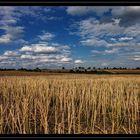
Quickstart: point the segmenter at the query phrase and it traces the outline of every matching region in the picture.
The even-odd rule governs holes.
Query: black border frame
[[[0,0],[0,6],[140,6],[140,1],[138,0],[100,0],[101,1],[97,0]],[[54,138],[61,139],[99,139],[105,139],[109,140],[112,139],[140,139],[140,134],[0,134],[0,139],[22,139],[26,138],[35,139],[56,139]]]
[[[140,1],[138,0],[0,0],[0,6],[25,6],[23,5],[32,6],[69,6],[73,5],[74,6],[78,5],[83,6],[110,6],[110,5],[113,6],[133,6],[131,5],[135,6],[136,4],[136,6],[140,5]]]

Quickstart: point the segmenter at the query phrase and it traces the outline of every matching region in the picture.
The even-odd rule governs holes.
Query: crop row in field
[[[111,77],[107,76],[99,78],[95,76],[95,77],[83,75],[82,77],[75,75],[68,75],[60,76],[53,76],[49,78],[41,76],[35,77],[0,77],[0,133],[3,134],[13,133],[30,134],[40,134],[38,133],[47,134],[54,134],[59,133],[70,134],[74,133],[75,134],[80,133],[87,134],[89,133],[96,134],[135,133],[140,133],[140,77],[129,76],[125,77]]]

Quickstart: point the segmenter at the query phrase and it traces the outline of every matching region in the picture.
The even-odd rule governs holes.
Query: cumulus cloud
[[[7,22],[5,23],[17,23],[17,21],[18,21],[20,17],[24,16],[28,16],[26,15],[33,17],[35,17],[39,19],[43,18],[40,16],[43,16],[43,13],[47,13],[51,11],[51,8],[47,7],[33,6],[0,6],[0,16],[1,16],[3,20],[0,21],[6,21],[3,23]]]
[[[12,25],[17,23],[18,19],[18,18],[15,13],[15,7],[11,6],[0,6],[0,14],[1,18],[0,23],[1,26],[7,25],[11,25],[12,23]]]
[[[105,6],[96,7],[94,6],[69,6],[69,8],[68,6],[66,10],[67,12],[67,13],[73,16],[78,16],[85,15],[91,13],[95,13],[100,16],[102,15],[109,10],[109,7]]]
[[[10,38],[9,34],[4,35],[0,36],[0,44],[6,44],[10,42],[11,42],[11,38]]]
[[[75,23],[73,27],[74,28],[78,30],[74,32],[74,34],[81,37],[80,43],[85,46],[92,46],[110,47],[133,47],[135,48],[139,46],[139,42],[136,38],[140,35],[140,32],[138,24],[128,27],[122,27],[118,24],[120,23],[113,20],[111,22],[103,23],[96,19],[92,18],[88,18],[86,19],[85,19]]]
[[[67,7],[66,12],[71,15],[73,16],[77,16],[78,14],[78,16],[85,15],[92,13],[96,13],[98,16],[102,16],[104,13],[109,11],[110,9],[111,11],[111,13],[114,18],[119,18],[120,20],[119,25],[122,26],[127,26],[136,25],[134,24],[139,23],[140,19],[140,6],[112,6],[114,7],[110,6],[98,6],[100,7],[96,6],[69,6],[71,7]],[[103,17],[103,22],[106,22],[111,20],[106,16],[107,17]]]
[[[19,18],[15,13],[15,7],[11,7],[5,6],[4,7],[0,7],[0,14],[1,18],[0,23],[0,28],[4,33],[4,34],[0,36],[0,44],[7,44],[18,39],[21,37],[24,31],[24,27],[20,26],[17,25],[17,23],[19,19]]]
[[[118,39],[121,41],[128,41],[133,39],[133,37],[122,37]]]
[[[22,52],[27,52],[40,53],[55,53],[59,51],[58,48],[50,46],[48,46],[45,44],[31,44],[30,46],[26,45],[19,50]]]
[[[73,62],[76,64],[83,64],[85,62],[79,59],[78,59]]]
[[[0,37],[0,44],[7,44],[12,42],[25,43],[26,41],[25,42],[23,38],[24,34],[24,27],[19,25],[19,21],[21,20],[21,17],[25,16],[29,16],[34,17],[38,19],[41,19],[43,17],[43,13],[46,13],[50,11],[50,8],[46,7],[32,6],[21,6],[23,7],[15,6],[0,6],[0,18],[1,16],[0,25],[0,29],[4,32]],[[45,35],[41,37],[42,39],[43,40],[47,38],[49,39],[53,37],[53,35],[49,34],[43,34]]]
[[[0,66],[3,67],[15,67],[13,68],[21,67],[25,67],[32,68],[38,66],[44,67],[51,64],[53,65],[64,64],[68,64],[73,60],[70,56],[71,51],[69,46],[57,43],[49,43],[49,41],[56,36],[52,33],[44,31],[39,35],[37,37],[39,42],[35,43],[30,43],[26,41],[23,39],[25,27],[21,26],[19,21],[23,18],[21,17],[28,16],[34,17],[37,19],[42,20],[47,19],[44,17],[44,13],[48,13],[50,10],[50,8],[44,7],[35,6],[31,7],[30,6],[22,7],[17,7],[13,6],[1,7],[0,5],[0,14],[1,18],[0,23],[0,30],[2,31],[2,35],[0,37],[0,44],[5,44],[13,42],[20,44],[19,43],[25,44],[28,43],[28,45],[24,45],[19,49],[10,51],[8,50],[4,52],[4,53],[0,55]]]
[[[109,54],[110,54],[118,52],[118,48],[114,48],[110,50],[105,50],[104,53]]]
[[[5,60],[9,58],[6,56],[0,56],[0,62],[3,60]]]
[[[50,64],[53,64],[57,66],[59,64],[69,64],[72,60],[72,58],[70,56],[71,51],[69,46],[56,43],[51,43],[46,42],[42,43],[39,43],[27,45],[25,45],[19,49],[10,51],[5,51],[0,57],[1,66],[5,66],[6,63],[6,67],[11,66],[18,68],[16,67],[25,67],[32,68],[36,66],[44,67]]]
[[[140,45],[138,36],[140,36],[139,24],[140,14],[139,16],[140,7],[134,6],[123,6],[105,7],[109,9],[108,10],[103,8],[104,9],[93,6],[89,6],[91,7],[84,6],[84,7],[68,7],[67,9],[67,13],[73,16],[79,16],[86,15],[78,21],[73,23],[70,34],[72,35],[76,35],[80,37],[80,43],[84,46],[91,46],[91,49],[93,46],[95,50],[91,50],[92,56],[93,58],[94,56],[94,61],[98,62],[98,58],[100,66],[106,66],[106,61],[109,60],[109,65],[124,66],[136,66],[140,60],[138,56],[134,54],[139,54],[140,50]],[[101,19],[93,18],[90,14],[93,13],[101,17],[99,18]],[[108,11],[110,10],[110,16],[106,16],[104,13]],[[97,8],[97,12],[93,10]],[[77,11],[78,8],[81,10]],[[100,10],[100,14],[98,14],[99,12]],[[100,60],[99,58],[100,55]]]
[[[139,61],[140,59],[140,55],[135,55],[134,56],[130,58],[130,60]],[[140,54],[140,52],[138,53]]]
[[[102,46],[106,46],[108,44],[105,40],[101,40],[94,38],[92,39],[82,40],[81,43],[83,45],[89,46],[93,46],[97,47],[100,46],[98,47]]]
[[[72,58],[63,57],[61,60],[61,62],[68,62],[72,61]]]
[[[119,49],[118,48],[114,48],[112,49],[108,49],[103,51],[95,50],[90,51],[94,54],[104,54],[102,55],[110,54],[117,53]]]
[[[106,36],[110,36],[119,35],[124,32],[125,28],[119,26],[119,24],[114,21],[107,23],[102,23],[98,20],[94,18],[88,18],[83,20],[82,20],[76,24],[77,26],[75,27],[78,27],[77,35],[81,36],[83,38],[100,37],[98,36],[102,37],[106,35]]]
[[[112,38],[109,40],[117,42],[117,41],[120,42],[118,41],[122,42],[131,41],[135,38],[133,37],[128,37],[126,36],[124,37]]]
[[[136,58],[132,58],[132,60],[137,61],[139,61],[140,59],[140,57],[134,57]]]
[[[26,57],[35,59],[35,58],[39,59],[37,58],[46,59],[44,58],[49,59],[54,59],[59,60],[63,62],[69,61],[72,59],[69,59],[70,50],[69,46],[59,44],[59,46],[54,46],[51,44],[48,45],[48,43],[46,44],[45,42],[41,44],[37,43],[39,44],[32,44],[29,46],[30,45],[23,46],[19,51],[24,54],[22,54],[22,59],[23,57],[26,58]]]
[[[12,26],[4,26],[0,27],[0,29],[1,29],[5,31],[5,34],[1,36],[0,37],[0,41],[1,45],[3,42],[4,44],[9,43],[13,41],[18,41],[16,40],[21,41],[21,39],[20,39],[23,35],[24,31],[24,27],[18,26],[10,27]]]
[[[46,41],[50,40],[55,37],[55,35],[51,33],[47,32],[42,32],[44,33],[38,36],[41,40]]]
[[[9,57],[18,56],[18,52],[14,51],[5,51],[3,55]]]
[[[140,19],[140,6],[120,6],[118,7],[117,5],[116,7],[112,7],[112,15],[115,17],[119,17],[121,19],[119,24],[121,25],[119,26],[127,26],[127,27],[132,25],[136,25],[134,24],[139,23]]]

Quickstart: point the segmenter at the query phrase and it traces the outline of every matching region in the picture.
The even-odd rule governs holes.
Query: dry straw
[[[117,77],[103,76],[104,77],[96,76],[89,76],[85,75],[81,76],[77,75],[65,75],[63,76],[55,76],[45,77],[41,76],[33,77],[1,77],[0,80],[0,134],[13,134],[17,133],[24,134],[69,134],[75,134],[79,133],[88,134],[136,134],[140,133],[140,77],[132,76]]]

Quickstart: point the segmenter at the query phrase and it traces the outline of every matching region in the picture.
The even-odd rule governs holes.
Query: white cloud
[[[88,8],[89,7],[83,6],[84,7],[78,6],[69,6],[66,11],[67,11],[67,13],[74,16],[75,15],[84,15],[89,11]]]
[[[97,54],[101,54],[102,52],[103,51],[93,50],[90,52]]]
[[[112,38],[109,40],[113,41],[116,41],[116,38]]]
[[[140,61],[140,55],[138,54],[139,55],[134,55],[134,56],[130,58],[130,60],[139,61]],[[139,53],[140,53],[140,52],[139,51]]]
[[[48,46],[45,44],[32,44],[29,46],[27,45],[21,48],[20,51],[23,52],[28,52],[41,53],[54,53],[58,52],[58,49],[56,47]]]
[[[100,16],[102,15],[109,10],[109,7],[105,6],[98,6],[100,7],[94,6],[69,6],[68,8],[67,6],[67,10],[66,8],[67,13],[73,16],[78,16],[85,15],[91,13],[95,13]]]
[[[5,51],[3,55],[9,57],[18,56],[18,52],[14,51]]]
[[[15,7],[13,6],[0,6],[0,14],[1,18],[0,23],[1,26],[9,25],[13,24],[12,25],[17,23],[18,19],[18,18],[15,13]]]
[[[134,37],[129,37],[125,36],[125,37],[116,38],[112,38],[109,40],[114,41],[129,41],[134,39]]]
[[[131,58],[131,60],[138,61],[140,61],[140,57],[133,57],[135,58]]]
[[[118,52],[118,48],[114,48],[111,50],[105,50],[104,53],[106,54],[110,54]]]
[[[133,39],[133,37],[123,37],[119,38],[119,41],[128,41]]]
[[[17,42],[17,41],[21,42],[21,40],[23,41],[23,39],[20,38],[24,37],[23,36],[24,31],[24,27],[20,26],[6,25],[4,26],[0,26],[0,29],[4,31],[4,33],[1,37],[0,35],[0,44],[7,44],[11,42],[15,42],[13,41]]]
[[[4,17],[6,18],[4,19],[16,19],[21,17],[22,16],[28,16],[26,15],[34,17],[41,19],[42,12],[43,13],[47,13],[51,11],[51,8],[46,7],[34,6],[0,6],[0,12],[1,10],[0,15]]]
[[[105,40],[101,40],[95,38],[91,39],[83,40],[81,41],[82,45],[91,46],[96,46],[94,47],[101,46],[106,46],[108,44]]]
[[[131,49],[135,49],[139,50],[140,46],[140,43],[134,42],[130,42],[132,41],[128,42],[122,42],[110,43],[106,46],[108,47],[112,47],[117,48],[115,47],[122,48],[127,48],[128,50]]]
[[[112,11],[116,9],[118,10],[116,11],[121,13],[118,17],[118,15],[113,13],[113,16],[107,17],[103,16],[98,20],[89,16],[89,18],[83,19],[77,22],[74,22],[72,26],[71,27],[71,32],[70,30],[71,35],[76,35],[80,37],[80,43],[84,46],[91,46],[95,48],[93,49],[99,49],[95,47],[100,47],[100,50],[91,50],[92,54],[91,55],[92,58],[94,55],[94,61],[97,61],[94,63],[97,63],[99,59],[99,63],[100,67],[101,65],[105,66],[107,61],[109,60],[109,66],[134,66],[138,65],[139,61],[139,57],[134,57],[135,54],[131,54],[135,51],[140,51],[140,45],[138,36],[140,36],[140,32],[139,28],[140,26],[139,22],[136,22],[138,18],[138,14],[135,15],[134,13],[138,13],[139,8],[129,9],[129,11],[133,11],[134,12],[129,12],[129,15],[132,15],[133,17],[128,18],[128,14],[125,7],[111,7]],[[77,15],[77,12],[76,14],[72,8],[69,14]],[[99,58],[96,56],[102,56],[100,55],[104,55],[103,57]],[[126,26],[125,23],[130,23]],[[135,62],[130,61],[135,59]],[[88,12],[83,13],[87,15]],[[134,21],[128,21],[130,20],[128,19],[133,20]],[[131,52],[128,55],[127,52]],[[102,59],[104,57],[105,61]],[[133,10],[136,9],[136,11]],[[122,13],[123,10],[124,13]],[[125,17],[126,14],[126,19]],[[107,49],[104,48],[106,47]]]
[[[127,26],[134,25],[137,23],[139,23],[140,19],[140,6],[69,6],[68,8],[67,6],[66,12],[71,15],[74,16],[80,16],[89,14],[94,13],[96,13],[96,15],[101,16],[106,12],[107,12],[111,9],[112,16],[115,18],[119,18],[120,20],[119,25],[123,26]],[[105,20],[107,19],[107,15],[106,17],[101,17]]]
[[[0,6],[0,18],[1,16],[0,23],[0,29],[4,31],[5,33],[0,36],[0,44],[4,44],[16,42],[23,44],[26,42],[23,38],[24,34],[24,27],[20,26],[19,27],[19,22],[21,19],[21,17],[27,16],[36,17],[34,18],[43,20],[43,13],[47,13],[52,10],[49,9],[51,8],[46,7],[32,6]],[[53,37],[54,36],[50,34],[46,34],[46,37],[45,35],[41,37],[42,39],[43,40],[47,38],[49,39]]]
[[[140,6],[118,6],[120,7],[117,6],[113,7],[112,8],[112,14],[116,16],[126,15],[124,14],[128,13],[133,12],[131,13],[135,12],[136,12],[136,13],[140,11]]]
[[[6,56],[0,56],[0,61],[8,59],[8,57]]]
[[[68,62],[72,61],[72,58],[63,57],[61,60],[61,62]]]
[[[108,66],[110,64],[108,63],[105,62],[101,63],[101,66]]]
[[[37,66],[44,67],[51,64],[51,65],[55,65],[57,67],[58,65],[65,64],[69,64],[72,62],[72,58],[70,56],[71,51],[69,46],[56,43],[51,43],[46,42],[42,43],[39,43],[35,44],[25,45],[19,49],[10,51],[6,51],[1,55],[0,56],[0,62],[1,60],[0,66],[12,67],[11,66],[18,68],[16,67],[26,67],[30,68],[37,67]]]
[[[94,50],[90,51],[94,54],[100,54],[104,55],[109,54],[118,53],[118,48],[113,48],[111,49],[102,51]]]
[[[50,40],[55,37],[55,35],[51,33],[47,32],[43,32],[43,34],[38,36],[41,40],[46,41]]]
[[[9,34],[4,35],[0,36],[0,44],[6,44],[10,42],[11,42],[11,40]]]
[[[120,27],[119,22],[117,22],[113,20],[111,22],[103,23],[93,18],[89,18],[87,19],[79,21],[81,22],[74,23],[73,29],[74,28],[78,30],[73,34],[80,36],[81,38],[80,43],[85,46],[92,46],[97,47],[95,46],[108,47],[123,47],[134,48],[138,48],[140,44],[137,42],[140,42],[136,39],[140,34],[139,26],[138,24],[128,27]],[[120,36],[122,37],[119,37]]]
[[[140,22],[140,6],[118,6],[120,7],[116,6],[114,7],[112,7],[112,15],[115,17],[119,17],[121,19],[120,22],[120,26],[124,26],[128,27],[136,24]]]
[[[128,36],[135,37],[139,36],[140,34],[140,28],[139,30],[140,24],[136,23],[135,25],[131,26],[125,28],[124,33],[125,34]]]
[[[106,23],[101,23],[100,21],[93,18],[87,18],[89,19],[82,20],[76,24],[78,26],[74,27],[78,29],[78,30],[76,34],[82,37],[83,38],[90,38],[97,37],[101,36],[99,37],[108,36],[114,36],[119,35],[123,33],[124,33],[125,29],[124,27],[120,27],[119,24],[114,21]]]
[[[23,27],[19,26],[16,25],[19,19],[19,17],[20,16],[16,15],[15,11],[15,7],[11,6],[10,7],[6,6],[0,6],[0,18],[1,16],[0,25],[0,29],[4,31],[4,33],[0,38],[0,44],[6,44],[18,39],[19,38],[21,37],[20,34],[23,33]]]
[[[77,64],[83,64],[85,62],[79,59],[77,60],[75,60],[74,63]]]

